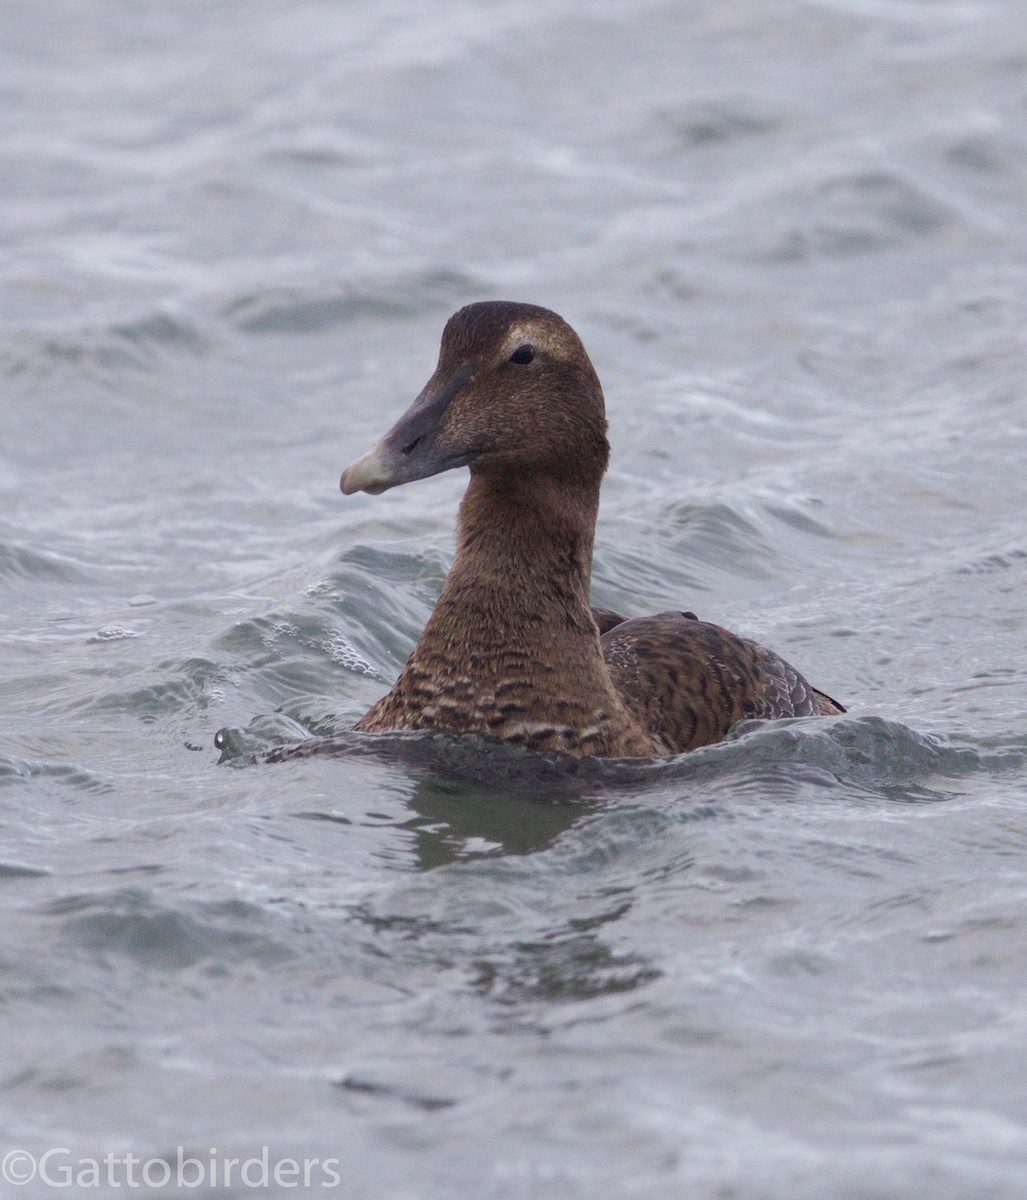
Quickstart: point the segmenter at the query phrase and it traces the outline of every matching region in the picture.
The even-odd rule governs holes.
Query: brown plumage
[[[589,606],[590,569],[600,486],[609,456],[602,388],[578,336],[556,313],[533,305],[489,301],[464,307],[446,323],[437,369],[410,409],[371,451],[342,473],[342,491],[375,493],[458,466],[470,466],[470,483],[459,511],[456,558],[428,624],[395,685],[357,724],[357,730],[433,729],[475,734],[536,749],[580,755],[648,757],[679,753],[723,738],[732,724],[745,717],[800,716],[844,712],[773,652],[687,613],[672,612],[631,620]]]

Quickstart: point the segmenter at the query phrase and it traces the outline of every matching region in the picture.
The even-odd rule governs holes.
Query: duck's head
[[[343,472],[340,485],[346,495],[362,490],[377,495],[388,488],[467,465],[474,474],[545,476],[598,484],[608,459],[604,403],[600,383],[578,335],[558,314],[539,306],[509,302],[479,302],[460,309],[445,325],[437,369],[410,408],[372,449]]]

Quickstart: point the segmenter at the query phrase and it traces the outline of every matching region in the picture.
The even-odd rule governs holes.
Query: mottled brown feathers
[[[446,324],[437,369],[410,409],[371,451],[342,474],[342,490],[375,492],[458,466],[470,466],[471,480],[459,512],[456,558],[427,626],[395,685],[356,725],[359,730],[436,729],[475,734],[540,750],[582,755],[645,757],[677,753],[722,739],[732,724],[745,717],[801,716],[844,711],[774,653],[687,613],[674,612],[633,620],[588,605],[592,549],[600,486],[609,454],[602,389],[579,338],[557,314],[532,305],[483,302],[462,309]]]
[[[816,715],[845,711],[826,696],[821,697],[835,707],[823,708],[820,696],[796,670],[770,650],[718,626],[700,621],[691,613],[669,612],[619,623],[601,638],[603,655],[617,689],[636,721],[661,743],[666,753],[676,753],[720,740],[731,726],[742,719]]]

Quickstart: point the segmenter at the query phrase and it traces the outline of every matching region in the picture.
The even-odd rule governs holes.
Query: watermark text
[[[222,1155],[215,1146],[202,1156],[179,1145],[173,1155],[145,1157],[132,1152],[109,1152],[100,1157],[77,1156],[67,1147],[54,1147],[37,1154],[19,1149],[8,1150],[0,1161],[0,1180],[16,1187],[38,1182],[52,1188],[203,1189],[238,1187],[253,1189],[333,1189],[341,1184],[340,1160],[336,1158],[298,1158],[273,1156],[267,1145],[250,1157]]]

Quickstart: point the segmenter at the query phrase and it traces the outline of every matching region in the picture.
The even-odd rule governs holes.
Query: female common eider
[[[431,618],[393,688],[357,722],[356,730],[430,729],[474,734],[547,752],[616,757],[665,757],[718,741],[739,719],[835,714],[845,711],[773,652],[687,613],[671,612],[630,620],[590,607],[590,571],[601,481],[609,458],[603,392],[580,338],[559,315],[540,306],[484,301],[460,309],[445,325],[437,369],[413,404],[380,442],[341,475],[341,491],[375,493],[457,467],[470,467],[470,483],[459,510],[456,557]]]

